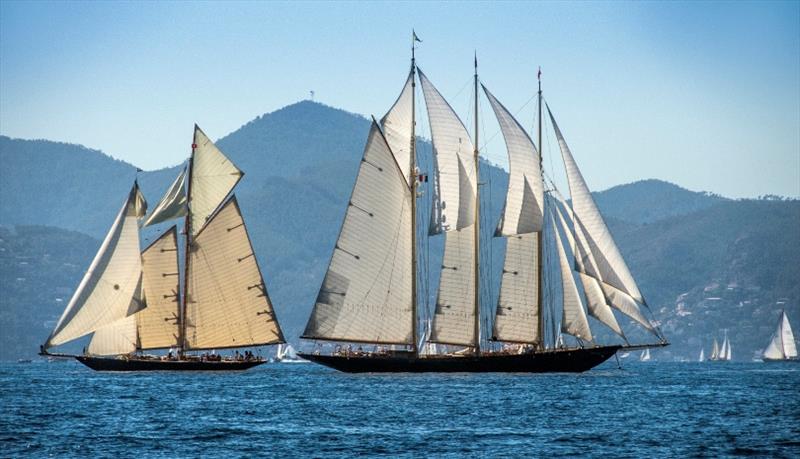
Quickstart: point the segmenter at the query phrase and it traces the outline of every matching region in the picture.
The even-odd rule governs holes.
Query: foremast
[[[192,234],[191,224],[192,220],[192,177],[195,154],[197,148],[196,139],[196,132],[199,127],[195,124],[192,138],[191,151],[187,167],[187,192],[186,213],[184,219],[184,267],[182,279],[183,291],[179,304],[178,319],[178,352],[179,356],[183,356],[186,350],[186,319],[188,299],[188,277],[190,262],[190,253]]]
[[[538,345],[541,350],[545,349],[543,308],[542,275],[543,238],[544,228],[542,224],[542,228],[537,233],[536,255],[537,265],[537,325],[538,327],[537,334],[539,341]],[[538,87],[537,107],[538,113],[537,144],[539,151],[539,170],[541,179],[541,183],[544,183],[544,176],[542,156],[543,155],[542,138],[542,100],[541,77],[541,67],[537,73]],[[544,215],[544,208],[541,213]],[[544,200],[542,204],[544,207]]]
[[[478,89],[477,55],[475,53],[474,62],[474,156],[475,179],[476,183],[475,196],[474,229],[474,265],[473,269],[474,279],[474,330],[475,344],[474,351],[476,355],[480,355],[481,351],[481,345],[480,324],[481,320],[480,307],[480,266],[479,262],[480,252],[480,209],[479,148],[478,143],[479,139],[478,100],[479,96]]]

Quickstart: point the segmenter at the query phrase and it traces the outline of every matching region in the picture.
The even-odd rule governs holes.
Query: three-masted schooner
[[[643,313],[646,303],[609,232],[548,106],[547,110],[566,166],[571,201],[563,200],[553,186],[546,186],[541,156],[543,98],[540,79],[538,97],[538,143],[534,143],[516,118],[483,86],[484,91],[499,122],[509,158],[509,182],[504,211],[494,236],[507,239],[501,286],[491,329],[482,328],[479,168],[478,109],[479,83],[476,58],[474,80],[474,139],[454,111],[417,65],[412,45],[411,68],[399,97],[380,122],[373,119],[357,176],[333,253],[302,338],[314,342],[314,350],[300,354],[306,359],[347,372],[583,372],[603,362],[625,346],[638,349],[668,345],[660,331]],[[421,84],[431,130],[433,150],[433,201],[428,236],[445,238],[436,304],[428,327],[420,334],[417,248],[419,187],[427,178],[418,168],[416,148],[416,78]],[[611,309],[621,312],[657,338],[655,342],[631,346]],[[586,312],[621,338],[621,344],[597,345],[589,325]],[[544,275],[543,260],[547,249],[558,265],[552,277]],[[545,302],[545,289],[560,290],[560,318],[552,299]],[[573,337],[575,345],[563,345],[562,333]]]
[[[798,356],[796,344],[789,320],[784,309],[781,314],[776,331],[774,333],[767,348],[763,352],[762,358],[765,362],[788,361],[798,361]]]
[[[183,231],[180,238],[175,224],[140,252],[140,221],[146,216],[146,203],[136,183],[79,286],[41,350],[42,355],[49,355],[50,349],[90,334],[92,338],[83,354],[74,357],[94,370],[121,371],[164,370],[243,370],[264,363],[264,359],[247,351],[234,358],[217,356],[215,350],[285,343],[252,247],[242,214],[233,191],[243,174],[195,124],[191,157],[154,210],[141,224],[145,226],[184,217]],[[142,354],[149,350],[169,350],[168,354],[159,356]],[[183,265],[179,261],[179,239],[183,240]],[[199,356],[192,351],[213,351]]]

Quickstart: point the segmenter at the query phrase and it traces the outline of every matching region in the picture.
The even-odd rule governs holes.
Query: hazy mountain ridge
[[[756,323],[767,322],[777,297],[800,301],[798,272],[784,262],[793,258],[783,256],[798,248],[790,229],[800,228],[797,202],[734,201],[705,193],[692,192],[663,181],[647,180],[596,193],[597,200],[633,272],[673,341],[670,353],[679,355],[688,352],[690,333],[708,334],[712,328],[726,326],[728,319]],[[218,144],[246,174],[237,192],[262,269],[281,322],[290,338],[299,334],[306,320],[334,244],[363,149],[370,121],[361,116],[307,101],[259,117],[219,140]],[[10,225],[34,223],[76,229],[101,240],[113,220],[135,175],[135,167],[92,150],[52,142],[0,139],[0,156],[11,167],[0,171],[0,223]],[[735,309],[725,317],[709,316],[702,327],[690,324],[681,311],[711,311],[699,292],[715,281],[761,287],[759,308]],[[179,169],[175,167],[139,174],[141,186],[153,207]],[[45,298],[26,297],[2,307],[38,310],[39,323],[30,326],[37,344],[47,336],[41,322],[64,304],[37,304]],[[492,169],[492,200],[485,208],[496,214],[483,225],[490,231],[496,223],[496,217],[503,205],[506,175],[498,169]],[[80,256],[86,262],[73,280],[73,290],[99,243]],[[426,170],[424,157],[430,150],[429,143],[420,142],[421,170]],[[54,155],[60,167],[40,168],[37,163],[47,160]],[[64,180],[78,183],[64,184],[57,199],[48,199]],[[145,231],[143,244],[152,239],[160,228]],[[750,348],[768,337],[751,336]],[[3,283],[15,275],[13,269],[3,272]],[[33,248],[24,256],[44,256]],[[61,161],[73,153],[79,161]],[[439,246],[441,238],[432,238],[432,248]],[[746,269],[755,262],[758,270]],[[8,327],[2,320],[0,330]],[[14,358],[4,353],[0,358]]]

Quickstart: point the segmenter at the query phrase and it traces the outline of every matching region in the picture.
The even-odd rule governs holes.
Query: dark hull
[[[223,361],[175,360],[140,359],[129,359],[83,356],[75,356],[77,360],[95,371],[122,371],[126,372],[143,371],[242,371],[267,362],[265,360],[231,361]]]
[[[796,358],[778,359],[770,359],[765,357],[761,359],[764,361],[762,362],[773,363],[794,362],[796,362],[794,363],[800,362],[800,360]]]
[[[341,371],[351,373],[363,373],[406,372],[411,373],[434,372],[450,373],[457,372],[518,372],[535,373],[566,372],[577,373],[589,370],[609,359],[622,346],[605,346],[596,348],[561,350],[524,354],[485,354],[480,356],[454,355],[415,356],[411,354],[374,355],[358,356],[299,354],[304,358],[316,363]]]

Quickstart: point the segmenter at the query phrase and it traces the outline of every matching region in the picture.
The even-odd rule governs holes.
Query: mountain
[[[714,330],[749,323],[768,326],[767,337],[752,332],[740,346],[751,351],[767,342],[777,301],[788,297],[787,305],[800,304],[798,271],[786,260],[796,260],[799,209],[796,201],[735,201],[705,193],[692,192],[666,182],[647,180],[596,193],[597,200],[628,262],[674,345],[660,355],[675,357],[695,353],[696,339],[705,338]],[[365,117],[305,100],[257,118],[216,142],[246,174],[236,191],[269,291],[284,330],[290,338],[300,335],[331,254],[362,153],[370,122]],[[71,281],[66,297],[71,294],[114,218],[136,174],[136,167],[84,147],[53,142],[0,138],[0,159],[8,166],[0,170],[0,224],[18,227],[7,238],[37,237],[41,242],[25,245],[21,256],[45,260],[47,232],[53,231],[53,243],[72,244],[80,252],[64,262],[79,265],[78,273],[43,271],[38,282],[61,286]],[[41,293],[11,290],[2,304],[0,331],[19,326],[35,337],[31,343],[41,343],[49,332],[40,325],[64,305],[44,288]],[[503,171],[483,163],[482,181],[485,240],[489,240],[502,208],[507,177]],[[178,166],[139,174],[139,181],[152,207],[179,170]],[[431,238],[425,250],[430,282],[427,297],[435,294],[442,238]],[[502,262],[503,239],[493,239],[490,289],[485,289],[487,310],[491,309]],[[736,284],[729,302],[708,303],[706,288],[716,283],[724,288]],[[5,258],[0,283],[14,282],[21,268]],[[419,141],[420,170],[430,171],[430,143]],[[16,358],[16,346],[6,346],[7,333],[0,333],[0,358]],[[143,232],[143,244],[150,242],[167,224]],[[5,319],[19,315],[32,318],[27,325]],[[423,186],[422,209],[430,201],[430,190]],[[84,242],[72,243],[60,228],[88,234],[65,233]],[[48,283],[48,276],[61,280]]]

